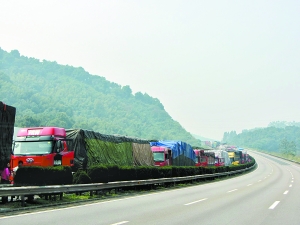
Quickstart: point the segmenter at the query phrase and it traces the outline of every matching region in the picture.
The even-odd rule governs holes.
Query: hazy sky
[[[129,85],[134,93],[138,91],[159,99],[168,113],[188,131],[195,134],[220,140],[225,131],[235,130],[239,133],[244,129],[251,129],[257,127],[266,127],[271,121],[300,121],[300,1],[255,0],[217,1],[136,0],[108,1],[94,0],[64,0],[0,0],[0,47],[7,51],[15,49],[25,56],[48,60],[83,68],[91,74],[103,76],[108,80],[124,86]]]

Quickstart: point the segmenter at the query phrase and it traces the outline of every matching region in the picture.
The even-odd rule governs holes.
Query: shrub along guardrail
[[[170,172],[172,172],[172,175],[179,175],[175,177],[166,177],[154,179],[141,179],[122,181],[110,181],[106,178],[108,182],[101,182],[81,184],[76,184],[36,186],[6,186],[0,187],[0,196],[4,197],[9,196],[22,196],[22,205],[24,205],[24,196],[36,195],[49,194],[61,194],[61,198],[63,193],[71,193],[78,192],[97,191],[107,189],[120,188],[132,186],[150,185],[157,184],[173,183],[187,181],[195,181],[203,179],[214,178],[236,174],[244,172],[253,169],[256,165],[254,158],[250,163],[244,164],[238,166],[222,167],[211,168],[210,170],[206,170],[209,168],[204,168],[205,172],[211,172],[204,174],[194,174],[196,167],[189,167],[184,170],[183,167],[179,167],[161,168],[162,171],[164,171],[166,176],[170,176]],[[147,168],[146,170],[140,170],[144,172],[139,174],[139,176],[136,176],[137,178],[146,176],[145,177],[149,176],[151,169]],[[130,169],[131,168],[127,168],[130,175],[131,174]],[[90,176],[93,177],[92,172],[90,172]],[[94,180],[94,182],[97,178],[96,174]],[[86,172],[80,171],[81,174]],[[189,173],[194,175],[186,175]],[[75,174],[74,178],[77,176]],[[87,177],[91,179],[88,175]],[[125,173],[123,169],[122,171]]]
[[[251,162],[235,166],[211,167],[179,166],[156,167],[152,166],[141,166],[137,167],[110,165],[97,165],[90,167],[87,171],[79,170],[72,177],[72,172],[70,167],[64,167],[60,166],[56,167],[22,167],[18,170],[14,180],[16,186],[34,186],[51,185],[74,184],[97,183],[105,183],[118,181],[139,180],[153,179],[177,177],[200,175],[234,171],[247,168],[255,163],[255,159],[251,158]]]

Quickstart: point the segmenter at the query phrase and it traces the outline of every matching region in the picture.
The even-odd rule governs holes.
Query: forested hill
[[[112,82],[107,81],[104,77],[89,74],[82,68],[77,68],[70,66],[60,65],[54,62],[21,56],[17,50],[6,52],[0,48],[0,101],[17,108],[17,113],[15,126],[21,127],[42,126],[56,126],[68,128],[79,128],[91,130],[106,134],[117,134],[130,136],[144,139],[169,140],[179,140],[184,141],[192,145],[200,146],[201,141],[196,139],[188,132],[164,110],[164,107],[157,98],[153,98],[146,93],[139,92],[134,94],[129,86],[122,86]]]
[[[223,138],[222,142],[243,147],[253,148],[266,151],[275,152],[291,155],[300,154],[300,130],[299,123],[277,122],[271,122],[268,127],[264,128],[258,128],[250,130],[244,130],[242,133],[238,134],[234,131],[229,132],[225,132]]]

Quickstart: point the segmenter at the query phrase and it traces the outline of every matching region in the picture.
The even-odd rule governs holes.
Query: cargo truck
[[[30,128],[20,128],[14,142],[14,146],[13,151],[11,157],[11,167],[14,168],[18,166],[18,162],[21,161],[23,162],[23,166],[44,166],[42,167],[63,165],[74,167],[74,151],[68,148],[66,141],[66,131],[64,128],[54,127],[32,127]]]
[[[213,165],[213,160],[214,162],[214,166],[229,166],[231,164],[230,159],[228,153],[224,150],[204,150],[204,154],[209,157],[208,164],[209,166]]]
[[[0,178],[2,172],[7,165],[8,162],[10,162],[10,158],[12,150],[12,146],[14,130],[15,117],[16,113],[16,108],[12,106],[7,105],[4,103],[0,101]],[[0,195],[2,203],[4,203],[8,202],[8,197],[1,197]],[[9,179],[11,180],[12,177],[10,175]]]
[[[30,128],[20,128],[15,141],[11,159],[11,167],[16,167],[19,161],[23,161],[23,166],[29,166],[33,165],[40,166],[71,166],[73,171],[80,169],[87,169],[88,167],[96,164],[137,166],[142,165],[154,165],[154,161],[149,142],[146,140],[116,135],[105,135],[97,132],[80,129],[67,129],[56,127],[34,127]]]
[[[171,149],[167,148],[168,147],[152,146],[151,149],[154,158],[155,166],[167,166],[172,165],[172,153]]]
[[[10,158],[12,150],[12,146],[14,130],[15,117],[16,113],[16,108],[12,106],[7,105],[4,103],[0,101],[0,171],[2,171],[5,166],[6,166],[9,161],[10,163]]]
[[[154,158],[156,166],[164,166],[168,165],[179,166],[195,166],[196,156],[194,151],[191,145],[181,141],[171,140],[162,140],[164,141],[150,142],[150,144],[152,152],[155,156]]]
[[[200,149],[194,149],[195,155],[196,155],[196,159],[195,166],[201,166],[205,167],[208,166],[208,156],[205,155],[204,150]]]

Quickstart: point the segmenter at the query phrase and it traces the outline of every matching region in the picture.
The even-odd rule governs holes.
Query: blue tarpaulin
[[[150,141],[150,146],[166,147],[172,151],[172,158],[175,159],[180,156],[183,156],[190,159],[193,162],[187,163],[193,165],[195,161],[196,159],[196,157],[195,153],[193,149],[190,145],[186,143],[181,141],[171,140],[163,140],[165,141],[151,142]]]

